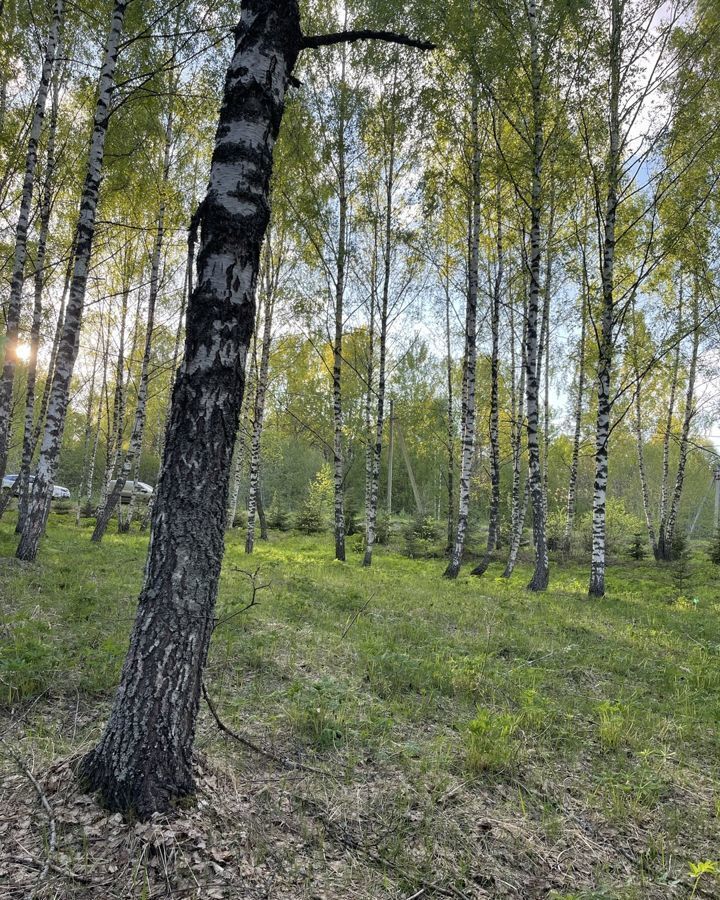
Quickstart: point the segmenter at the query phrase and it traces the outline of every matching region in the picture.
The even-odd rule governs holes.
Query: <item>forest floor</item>
[[[146,554],[147,536],[109,534],[99,548],[69,521],[54,517],[37,565],[12,560],[15,543],[11,518],[0,525],[0,898],[326,898],[330,900],[429,900],[434,897],[611,900],[720,896],[720,572],[697,547],[686,571],[650,562],[619,562],[610,569],[606,599],[587,600],[585,568],[572,562],[553,566],[551,589],[539,597],[524,590],[530,570],[523,564],[508,582],[494,565],[482,579],[442,580],[442,560],[411,560],[391,551],[378,552],[371,570],[362,570],[357,553],[344,565],[331,561],[331,538],[274,534],[248,559],[241,533],[229,534],[218,615],[206,684],[224,723],[277,755],[327,774],[286,767],[222,734],[204,703],[198,735],[198,803],[144,826],[109,815],[76,787],[70,764],[99,736],[126,647]],[[258,605],[243,613],[255,567],[260,567]]]

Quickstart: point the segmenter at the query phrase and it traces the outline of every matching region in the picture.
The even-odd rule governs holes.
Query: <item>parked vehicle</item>
[[[146,483],[139,481],[126,481],[122,489],[120,496],[122,502],[129,502],[133,494],[141,502],[148,502],[154,491],[153,487]],[[108,490],[108,495],[112,493],[116,483],[115,479],[109,483]]]
[[[71,494],[69,489],[61,485],[53,485],[52,499],[70,499]],[[18,474],[7,474],[2,481],[2,489],[12,490],[18,477]],[[31,486],[34,482],[34,476],[29,476],[29,483]]]

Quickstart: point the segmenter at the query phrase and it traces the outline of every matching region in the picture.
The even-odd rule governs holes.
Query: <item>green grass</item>
[[[719,858],[720,572],[698,550],[691,561],[690,592],[677,599],[670,567],[648,562],[619,562],[608,573],[608,594],[602,601],[587,600],[585,566],[553,565],[551,588],[544,596],[527,593],[528,565],[505,581],[496,565],[481,579],[442,580],[442,560],[410,560],[391,552],[377,553],[372,570],[362,569],[355,554],[345,564],[333,563],[330,537],[277,536],[258,545],[251,563],[272,586],[258,594],[258,606],[227,621],[215,634],[207,679],[227,722],[294,752],[302,752],[343,775],[348,793],[365,783],[374,817],[391,822],[382,839],[383,852],[422,875],[445,876],[469,894],[482,876],[496,880],[483,890],[501,898],[503,879],[525,897],[624,898],[689,897],[695,885],[689,864]],[[99,548],[67,520],[54,519],[36,566],[0,559],[0,704],[20,710],[37,698],[80,697],[87,704],[104,703],[118,678],[142,576],[147,536],[109,534]],[[243,534],[229,534],[217,615],[229,616],[248,600]],[[700,879],[695,896],[720,896],[720,882],[711,871]],[[0,524],[0,555],[11,558],[15,543],[11,521]],[[208,728],[200,737],[200,745],[220,753]],[[368,788],[370,772],[383,775]]]

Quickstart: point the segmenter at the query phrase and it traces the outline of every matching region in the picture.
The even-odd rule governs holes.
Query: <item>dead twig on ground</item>
[[[47,859],[38,877],[38,882],[42,882],[47,876],[53,865],[52,861],[56,850],[57,840],[57,832],[56,821],[49,801],[42,787],[32,772],[22,759],[1,736],[0,741],[6,749],[7,753],[12,757],[20,770],[32,784],[39,798],[48,819],[49,836],[48,841]]]
[[[368,607],[371,602],[374,598],[376,594],[371,594],[363,606],[356,611],[349,620],[344,629],[340,639],[344,639],[347,635],[350,629],[360,616]]]
[[[279,755],[256,744],[252,741],[230,728],[222,721],[212,700],[209,695],[204,681],[201,686],[203,696],[214,719],[219,729],[230,737],[249,749],[265,757],[286,768],[320,775],[327,778],[337,778],[333,774],[327,771],[307,765]]]

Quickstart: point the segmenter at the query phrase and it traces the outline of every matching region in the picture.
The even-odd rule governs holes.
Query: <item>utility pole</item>
[[[715,490],[715,503],[714,526],[716,532],[720,530],[720,465],[714,470]]]
[[[393,469],[394,439],[394,401],[391,397],[390,402],[390,423],[389,446],[388,473],[387,500],[387,509],[388,517],[391,517],[392,513]]]

